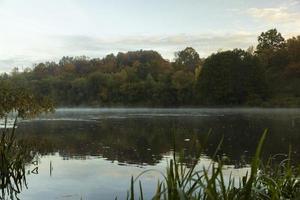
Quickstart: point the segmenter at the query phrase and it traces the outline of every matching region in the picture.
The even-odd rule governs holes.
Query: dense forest
[[[161,107],[186,106],[300,106],[300,36],[285,40],[275,28],[262,33],[258,38],[258,44],[256,48],[250,47],[246,50],[237,49],[217,52],[206,58],[201,58],[192,46],[176,53],[174,61],[165,60],[157,51],[142,50],[108,55],[103,58],[97,58],[91,59],[85,56],[75,57],[64,57],[58,62],[48,62],[36,64],[32,69],[28,68],[21,72],[16,69],[10,74],[2,74],[0,78],[0,96],[9,88],[30,89],[38,96],[53,100],[57,106],[157,106]]]

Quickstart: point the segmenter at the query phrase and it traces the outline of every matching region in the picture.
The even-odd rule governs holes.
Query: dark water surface
[[[203,140],[211,128],[212,132],[203,156],[203,166],[208,163],[223,135],[224,141],[218,156],[226,157],[227,167],[227,173],[233,172],[236,176],[243,174],[255,150],[258,141],[263,132],[267,128],[269,133],[264,148],[264,158],[280,153],[287,153],[290,144],[293,151],[294,159],[299,162],[300,144],[300,109],[147,109],[141,108],[139,109],[58,109],[54,114],[46,115],[34,120],[22,121],[18,128],[18,137],[25,138],[38,148],[40,155],[38,169],[38,174],[27,175],[28,189],[21,192],[20,198],[29,200],[50,199],[113,199],[117,196],[121,199],[125,198],[127,189],[129,189],[130,177],[135,176],[147,169],[156,169],[164,171],[167,161],[171,154],[175,138],[176,150],[185,152],[187,163],[194,154],[193,142]],[[157,183],[158,173],[151,172],[142,177],[145,194],[152,194]],[[28,171],[36,166],[30,165]]]

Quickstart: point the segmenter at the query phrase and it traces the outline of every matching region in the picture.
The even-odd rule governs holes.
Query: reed
[[[7,128],[7,118],[5,118],[5,128],[1,129],[0,138],[0,191],[1,189],[0,199],[18,199],[18,195],[24,187],[27,187],[26,178],[25,166],[30,163],[34,156],[27,146],[17,141],[15,137],[15,133],[17,121],[17,117],[12,128]]]
[[[212,161],[209,167],[199,170],[195,167],[201,162],[200,155],[204,149],[204,145],[199,145],[200,149],[194,162],[188,166],[180,161],[181,156],[178,157],[174,152],[173,157],[169,162],[165,173],[161,172],[163,180],[158,182],[156,190],[151,198],[154,200],[212,200],[216,199],[227,200],[241,200],[260,199],[264,200],[271,199],[300,199],[300,168],[291,164],[291,153],[284,159],[280,163],[274,162],[274,156],[269,159],[266,164],[261,161],[261,155],[265,139],[267,134],[267,130],[265,130],[257,146],[256,152],[252,160],[250,170],[242,177],[238,181],[231,175],[225,181],[223,170],[223,165],[222,160],[217,157],[218,148],[223,144],[221,140],[212,160],[217,160],[217,162]],[[149,170],[142,173],[134,179],[132,176],[130,189],[127,194],[127,199],[133,200],[137,199],[141,200],[146,199],[143,193],[143,189],[140,179],[143,175],[149,172]],[[139,192],[134,192],[135,184],[139,182]]]

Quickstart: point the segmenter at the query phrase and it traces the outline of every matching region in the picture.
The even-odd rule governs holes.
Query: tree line
[[[9,81],[11,85],[29,88],[38,96],[53,100],[57,106],[159,106],[163,107],[182,106],[300,106],[300,36],[285,40],[275,28],[262,33],[258,38],[257,48],[251,47],[246,50],[238,49],[216,52],[206,58],[201,58],[194,48],[188,47],[176,53],[174,61],[169,61],[163,58],[158,52],[150,50],[131,51],[126,53],[111,54],[104,57],[91,59],[85,56],[75,57],[64,57],[58,62],[46,62],[35,65],[32,69],[28,68],[21,72],[16,69],[10,74],[2,74],[0,78],[0,94]]]

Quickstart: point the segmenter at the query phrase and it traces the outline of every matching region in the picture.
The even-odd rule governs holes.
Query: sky
[[[300,0],[171,0],[25,0],[0,0],[0,72],[9,72],[12,68],[17,67],[21,70],[27,67],[31,67],[38,62],[51,61],[57,61],[63,56],[78,56],[85,55],[91,58],[104,56],[108,54],[142,49],[147,50],[151,49],[159,52],[164,58],[172,60],[175,52],[190,46],[197,50],[201,57],[206,57],[216,51],[238,48],[246,49],[250,46],[255,45],[259,34],[272,28],[276,28],[285,38],[300,35]]]

